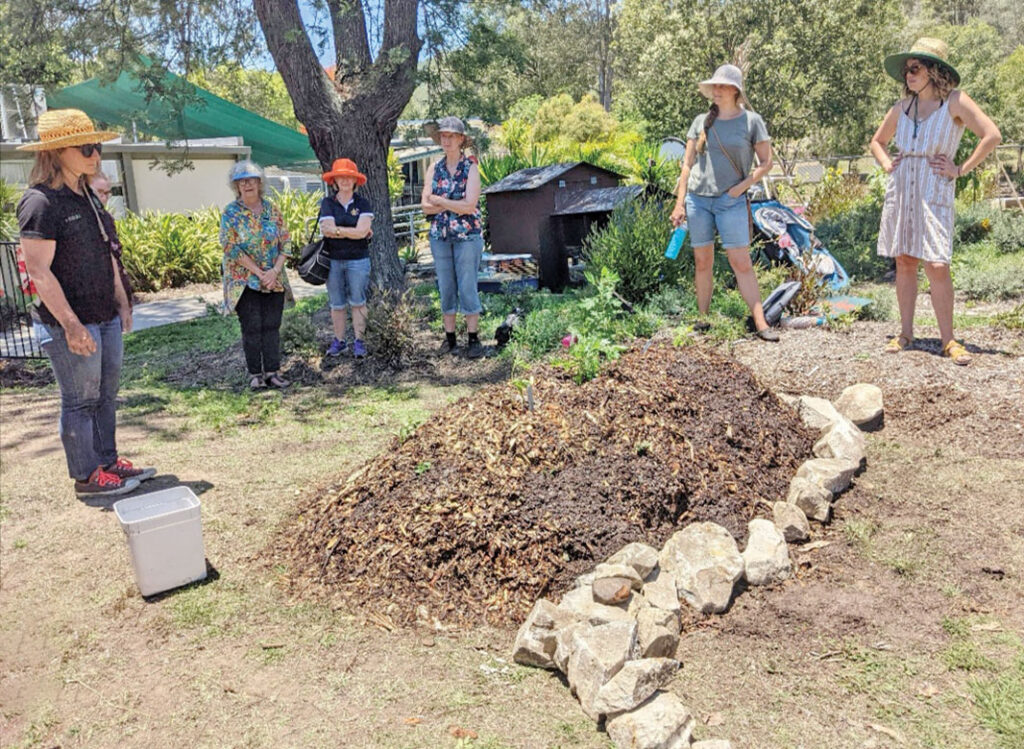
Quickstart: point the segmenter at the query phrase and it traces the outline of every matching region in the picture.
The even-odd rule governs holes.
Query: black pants
[[[265,372],[276,372],[280,367],[280,329],[284,306],[284,292],[263,293],[246,287],[235,307],[241,326],[243,348],[249,375],[258,375]]]

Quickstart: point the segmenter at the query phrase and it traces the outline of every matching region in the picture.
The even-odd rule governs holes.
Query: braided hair
[[[701,134],[697,144],[697,151],[701,154],[705,153],[707,145],[707,135],[713,125],[719,114],[719,108],[717,104],[712,103],[706,116]]]

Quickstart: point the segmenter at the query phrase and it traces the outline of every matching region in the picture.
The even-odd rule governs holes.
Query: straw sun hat
[[[42,151],[108,141],[118,137],[117,133],[110,131],[97,131],[89,117],[82,111],[75,109],[58,109],[46,111],[40,115],[37,126],[40,141],[19,146],[17,150],[30,151]]]
[[[959,85],[961,78],[957,70],[948,62],[949,48],[945,42],[936,38],[923,37],[914,42],[909,51],[891,55],[885,58],[884,65],[886,72],[897,81],[904,82],[905,78],[903,74],[904,66],[908,59],[926,60],[945,67],[950,71],[955,85]]]

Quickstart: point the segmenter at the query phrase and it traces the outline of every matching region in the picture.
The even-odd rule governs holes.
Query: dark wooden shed
[[[496,254],[530,253],[538,260],[540,285],[560,290],[568,280],[566,235],[555,215],[560,207],[572,203],[584,192],[618,187],[623,175],[585,162],[569,162],[541,167],[532,167],[518,171],[491,185],[483,191],[487,198],[487,219],[491,251]]]

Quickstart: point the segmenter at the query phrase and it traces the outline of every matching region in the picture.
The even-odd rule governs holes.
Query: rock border
[[[835,500],[866,465],[864,432],[879,429],[884,421],[882,394],[877,386],[862,383],[846,388],[835,403],[817,397],[780,394],[779,398],[795,409],[804,425],[820,432],[809,459],[797,469],[785,500],[773,504],[773,520],[758,518],[749,521],[747,545],[741,553],[734,538],[725,528],[710,522],[688,524],[672,535],[660,550],[642,543],[630,543],[582,577],[557,605],[545,599],[538,600],[517,633],[511,657],[519,664],[561,671],[586,714],[604,727],[618,747],[633,749],[733,749],[729,740],[715,739],[693,743],[694,715],[674,694],[664,690],[682,665],[675,658],[681,631],[680,611],[684,603],[703,613],[722,613],[729,608],[741,578],[749,585],[772,585],[793,576],[788,544],[808,541],[810,530],[808,519],[828,523]]]

